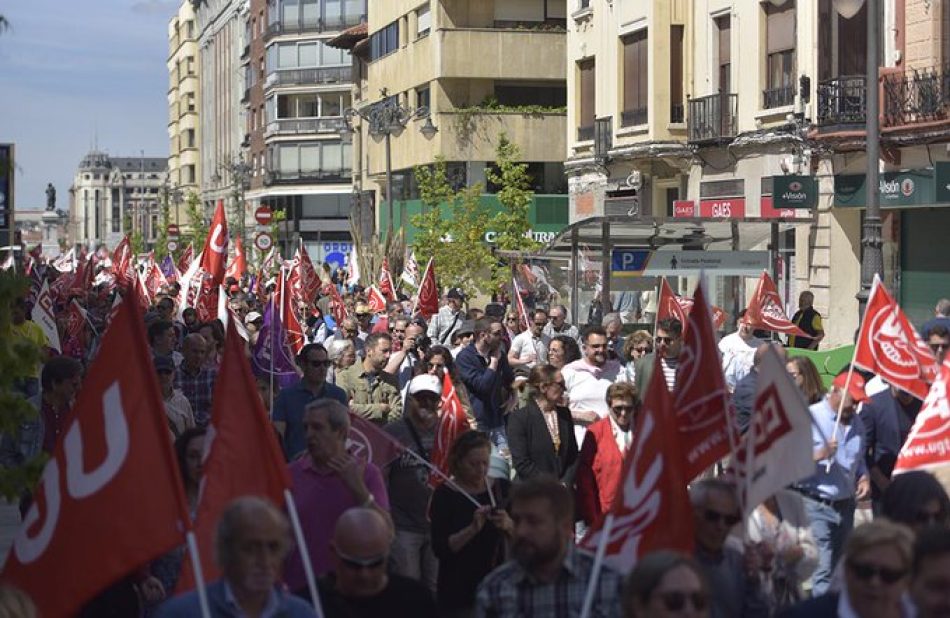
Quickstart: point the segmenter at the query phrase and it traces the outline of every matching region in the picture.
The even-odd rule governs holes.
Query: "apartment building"
[[[351,106],[353,75],[350,57],[341,49],[328,46],[327,42],[345,30],[366,21],[366,0],[251,0],[245,20],[245,46],[241,58],[244,67],[245,87],[243,98],[245,117],[243,143],[249,183],[246,199],[251,205],[265,205],[287,212],[287,221],[281,232],[285,243],[302,237],[313,259],[324,259],[328,254],[339,253],[339,245],[350,241],[349,216],[353,199],[351,179],[352,145],[342,139],[343,111]]]
[[[148,247],[153,247],[160,230],[162,191],[166,181],[168,160],[164,157],[112,157],[103,152],[94,150],[86,155],[80,163],[69,191],[69,215],[67,223],[67,240],[70,245],[80,244],[91,250],[103,244],[112,250],[126,234],[140,234]]]
[[[170,192],[170,222],[183,225],[189,224],[182,215],[181,203],[191,194],[198,194],[200,190],[200,157],[199,153],[200,137],[200,127],[198,113],[200,103],[197,18],[191,0],[183,0],[175,16],[170,20],[168,25],[169,55],[167,63],[169,78],[168,100],[169,112],[168,132],[170,143],[168,163],[168,177]]]
[[[410,218],[422,210],[413,173],[416,166],[432,164],[438,155],[445,159],[451,183],[459,187],[481,183],[487,190],[482,204],[490,211],[499,207],[486,180],[485,168],[495,160],[495,150],[502,132],[518,146],[532,176],[536,196],[530,215],[535,236],[552,235],[567,223],[566,179],[562,175],[567,95],[565,74],[567,0],[391,0],[369,3],[368,39],[355,32],[341,38],[341,44],[351,47],[358,58],[359,83],[354,96],[354,107],[361,113],[353,118],[356,186],[375,195],[377,230],[404,229],[410,243],[415,231]],[[384,127],[380,118],[398,118]],[[385,115],[387,105],[391,110],[399,113]],[[387,183],[387,171],[392,177],[391,187]]]

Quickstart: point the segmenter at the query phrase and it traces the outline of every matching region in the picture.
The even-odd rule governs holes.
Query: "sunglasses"
[[[366,569],[374,569],[383,566],[387,560],[387,556],[385,555],[376,556],[364,559],[347,556],[338,552],[337,555],[344,566],[353,570]]]
[[[619,406],[611,406],[611,410],[616,413],[631,413],[637,411],[637,406],[617,405]]]
[[[329,367],[331,363],[329,360],[308,360],[307,363],[310,366],[314,368]]]
[[[852,561],[848,561],[847,566],[852,571],[855,576],[864,581],[869,581],[876,575],[884,584],[893,584],[900,580],[906,576],[906,570],[902,569],[894,569]]]
[[[938,343],[931,343],[933,344],[928,344],[931,349],[935,352],[942,350],[946,350],[950,348],[950,344]]]
[[[671,337],[664,337],[658,336],[654,338],[655,342],[659,344],[664,343],[668,344],[675,340]]]
[[[708,597],[706,593],[702,592],[691,592],[669,591],[660,593],[658,595],[663,605],[667,611],[674,612],[683,611],[688,601],[692,606],[695,611],[704,611],[708,606]]]
[[[704,519],[709,523],[714,524],[721,521],[730,527],[735,526],[741,519],[738,515],[721,513],[711,509],[706,509],[704,512]]]
[[[646,354],[651,352],[651,348],[647,347],[638,347],[633,350],[636,352],[642,354]]]

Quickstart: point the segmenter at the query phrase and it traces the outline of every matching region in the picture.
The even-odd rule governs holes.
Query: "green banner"
[[[818,199],[818,185],[816,177],[792,175],[773,176],[773,208],[778,209],[812,209],[816,207]]]
[[[934,173],[932,169],[895,172],[884,172],[879,175],[879,202],[882,208],[909,206],[932,206],[935,201]],[[864,207],[866,203],[866,177],[863,173],[855,175],[836,175],[834,179],[835,196],[834,203],[835,207]]]
[[[801,356],[809,358],[816,366],[825,388],[829,388],[835,376],[851,362],[854,351],[854,345],[849,345],[825,351],[813,351],[795,348],[787,348],[788,357]]]

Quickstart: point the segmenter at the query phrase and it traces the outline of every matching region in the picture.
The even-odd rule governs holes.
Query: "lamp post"
[[[369,134],[374,137],[383,137],[385,145],[386,183],[386,195],[388,215],[387,238],[392,238],[394,213],[392,170],[391,137],[400,135],[411,120],[425,118],[426,122],[420,127],[420,131],[426,139],[431,139],[439,130],[432,122],[429,108],[425,106],[414,109],[401,105],[396,97],[388,97],[387,92],[384,88],[380,93],[384,100],[360,109],[348,108],[343,112],[345,125],[340,134],[344,140],[349,140],[354,132],[352,120],[357,117],[369,123]]]
[[[246,243],[246,207],[244,198],[247,187],[248,189],[251,166],[244,161],[243,154],[239,154],[236,160],[231,162],[229,166],[229,170],[235,186],[234,191],[234,197],[237,202],[236,209],[240,214],[240,236],[243,247]]]

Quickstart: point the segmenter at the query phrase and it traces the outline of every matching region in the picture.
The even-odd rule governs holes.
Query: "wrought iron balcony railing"
[[[768,89],[763,91],[763,109],[771,109],[793,105],[795,100],[795,88],[790,86]]]
[[[636,109],[621,111],[621,126],[626,127],[642,125],[647,123],[648,115],[648,108],[644,107]]]
[[[577,141],[590,141],[594,139],[594,125],[590,125],[586,126],[581,126],[577,128]]]
[[[883,77],[883,127],[894,127],[941,120],[950,118],[950,66],[909,70],[905,72],[888,74]]]
[[[737,133],[737,95],[729,93],[720,93],[688,100],[688,141],[692,143],[715,142],[728,140],[735,137]]]
[[[817,126],[822,127],[855,124],[863,126],[866,122],[867,94],[866,78],[861,74],[851,76],[841,76],[819,82],[817,89]]]
[[[352,67],[329,67],[323,68],[280,70],[269,74],[265,83],[265,87],[292,85],[318,85],[343,83],[352,81]]]
[[[283,118],[277,119],[268,123],[266,129],[266,134],[305,134],[328,133],[337,133],[341,131],[345,125],[342,117],[324,117],[320,118]]]

